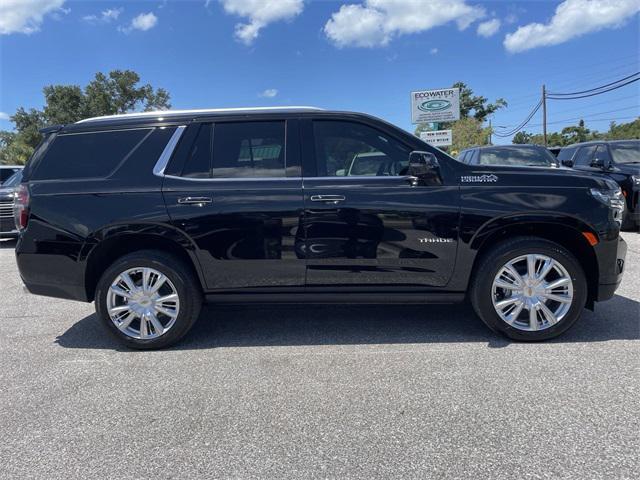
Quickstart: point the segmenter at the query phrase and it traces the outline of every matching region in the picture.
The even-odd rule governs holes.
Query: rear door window
[[[146,136],[150,133],[151,129],[130,129],[95,132],[58,134],[33,173],[32,180],[96,178],[104,178],[110,176],[123,162],[142,142]]]
[[[220,123],[215,124],[214,129],[212,175],[215,178],[254,178],[285,177],[286,162],[285,157],[285,121],[264,121],[262,122],[242,122]]]

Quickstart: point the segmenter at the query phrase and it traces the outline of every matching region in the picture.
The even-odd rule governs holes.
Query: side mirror
[[[607,170],[609,167],[608,161],[602,158],[597,157],[591,162],[590,166],[594,168],[599,168],[603,170]]]
[[[564,160],[561,162],[563,166],[569,167],[573,167],[574,163],[572,160]]]
[[[418,179],[420,184],[437,182],[438,184],[440,179],[438,161],[436,157],[433,153],[422,151],[413,151],[409,154],[408,175],[409,175]]]

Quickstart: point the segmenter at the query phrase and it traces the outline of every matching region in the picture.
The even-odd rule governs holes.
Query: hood
[[[617,173],[632,175],[640,175],[640,164],[616,164],[613,171]]]

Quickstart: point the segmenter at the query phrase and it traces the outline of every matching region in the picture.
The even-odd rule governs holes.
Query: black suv
[[[45,138],[28,163],[16,200],[15,215],[21,234],[15,250],[22,279],[32,293],[86,301],[94,300],[100,320],[124,343],[137,349],[167,346],[185,335],[198,316],[203,299],[232,302],[459,302],[469,297],[478,315],[491,328],[517,340],[543,340],[561,334],[576,321],[584,307],[612,297],[621,280],[627,246],[619,234],[623,202],[619,187],[613,181],[564,169],[464,165],[403,130],[368,115],[304,108],[156,112],[97,118],[43,131]],[[380,169],[352,174],[354,160],[374,153]]]
[[[640,140],[621,140],[619,141],[596,141],[576,144],[562,148],[558,156],[563,165],[582,171],[604,175],[618,183],[626,200],[626,210],[623,222],[623,229],[639,229],[640,223]]]

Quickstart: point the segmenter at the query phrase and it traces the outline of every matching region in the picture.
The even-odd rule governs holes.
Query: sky
[[[490,119],[498,132],[517,126],[539,100],[543,83],[551,93],[576,92],[609,83],[640,70],[640,0],[493,1],[479,2],[464,0],[253,0],[123,1],[0,0],[0,130],[13,128],[8,118],[19,107],[43,108],[42,87],[51,84],[87,84],[97,72],[131,68],[140,74],[142,82],[169,90],[172,108],[212,108],[254,106],[308,105],[331,109],[359,111],[374,114],[411,132],[410,91],[449,87],[460,80],[491,101],[503,97],[509,104]],[[627,122],[640,115],[640,81],[606,94],[580,100],[548,102],[549,131],[559,130],[584,118],[588,129],[607,130],[610,121]],[[540,111],[524,130],[536,133],[541,131]],[[509,143],[510,139],[494,139],[495,143]]]

